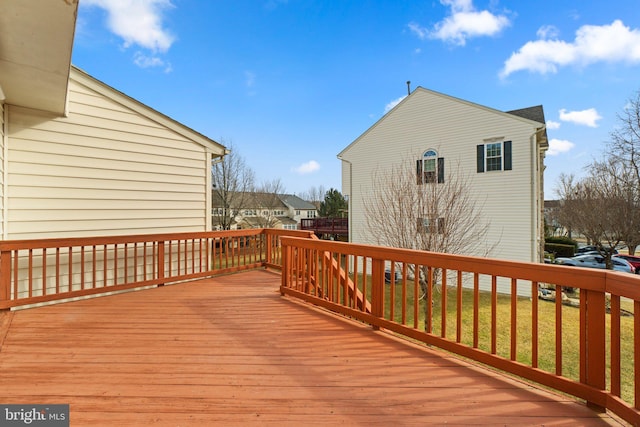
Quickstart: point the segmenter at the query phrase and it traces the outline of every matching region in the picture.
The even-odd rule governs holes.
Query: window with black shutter
[[[438,183],[444,183],[445,178],[444,171],[444,157],[439,157],[435,150],[430,149],[424,152],[421,158],[416,163],[416,180],[417,184]]]
[[[477,172],[480,173],[495,171],[512,170],[512,141],[504,141],[502,142],[493,142],[485,144],[481,144],[477,145]]]

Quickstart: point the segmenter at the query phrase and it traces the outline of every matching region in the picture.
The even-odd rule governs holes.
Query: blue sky
[[[109,85],[225,145],[232,144],[256,174],[258,182],[280,179],[288,193],[304,193],[312,187],[340,188],[340,163],[336,155],[380,118],[407,93],[407,79],[413,88],[420,86],[503,111],[543,104],[552,148],[546,157],[545,198],[552,199],[560,172],[582,174],[586,165],[603,154],[619,113],[640,88],[640,17],[637,0],[584,1],[448,0],[415,1],[401,0],[128,0],[80,0],[72,63]]]

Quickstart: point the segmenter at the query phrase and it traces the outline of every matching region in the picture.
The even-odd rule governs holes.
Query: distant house
[[[504,112],[419,87],[337,155],[342,161],[342,193],[349,198],[349,224],[350,242],[375,243],[372,237],[376,231],[367,229],[363,202],[372,195],[372,172],[404,163],[418,178],[416,185],[438,185],[444,179],[445,171],[458,167],[469,178],[471,193],[483,208],[482,215],[490,224],[488,245],[497,244],[490,255],[497,258],[525,261],[541,261],[543,250],[543,161],[548,145],[542,106]]]
[[[288,194],[284,194],[279,197],[287,207],[289,212],[288,216],[292,218],[299,225],[302,218],[316,218],[318,214],[317,208],[314,204],[304,200],[299,197],[295,195]]]
[[[222,224],[231,224],[231,229],[252,228],[277,228],[295,230],[300,229],[300,222],[302,218],[315,218],[317,214],[316,206],[294,195],[288,194],[277,194],[257,192],[238,193],[229,198],[231,204],[226,210],[222,200],[213,189],[212,223],[213,229],[220,229]],[[221,217],[227,215],[231,221]]]
[[[3,42],[0,52],[0,141],[3,160],[0,164],[1,239],[17,239],[132,234],[210,230],[211,186],[210,168],[213,160],[226,155],[225,147],[122,93],[71,65],[70,61],[78,3],[66,1],[47,2],[23,0],[0,3],[0,38]]]

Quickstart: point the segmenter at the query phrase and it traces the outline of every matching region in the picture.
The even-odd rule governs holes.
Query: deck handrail
[[[640,319],[640,277],[626,273],[473,257],[327,241],[283,237],[281,241],[283,258],[281,294],[297,297],[358,320],[446,350],[585,400],[589,406],[601,411],[608,409],[634,425],[640,425]],[[370,313],[358,306],[333,269],[328,268],[328,259],[339,262],[348,271],[347,275],[370,303]],[[621,338],[621,303],[628,305],[634,315],[632,344]],[[549,303],[539,302],[541,287],[558,296],[563,295],[562,289],[572,288],[579,291],[572,308],[560,297]],[[523,338],[518,330],[518,306],[530,299],[531,310],[527,336]],[[571,329],[562,318],[579,313],[578,343],[564,342],[563,337]],[[510,312],[505,322],[498,322],[498,288],[508,293]],[[548,322],[553,324],[552,344],[541,349],[542,325]],[[554,319],[541,319],[542,304],[552,304]],[[485,320],[490,332],[486,342],[481,344],[481,320]],[[575,367],[567,355],[575,345],[579,351]],[[463,310],[471,306],[472,320],[462,319]],[[631,374],[622,367],[630,363],[636,367]],[[631,385],[622,384],[623,371],[625,377],[631,377]],[[489,295],[486,305],[481,304],[483,295]],[[464,296],[464,289],[468,287],[472,297]],[[523,341],[530,340],[529,349],[524,346]],[[564,373],[576,371],[574,377]],[[424,299],[417,297],[424,291]],[[520,300],[528,292],[528,299]]]
[[[0,311],[14,307],[150,286],[161,286],[166,284],[255,268],[269,267],[275,269],[281,269],[280,237],[285,236],[295,236],[310,239],[314,233],[306,231],[271,229],[244,229],[222,231],[63,238],[0,241]]]
[[[304,230],[310,230],[322,234],[348,234],[348,218],[317,217],[315,218],[305,218],[301,219],[300,229]]]

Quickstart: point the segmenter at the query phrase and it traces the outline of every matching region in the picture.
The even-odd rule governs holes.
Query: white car
[[[605,258],[598,254],[589,254],[587,255],[581,255],[570,258],[565,258],[561,257],[554,260],[554,263],[562,265],[606,269]],[[623,259],[615,257],[611,259],[613,266],[613,270],[631,273],[635,273],[635,268],[630,263]]]

